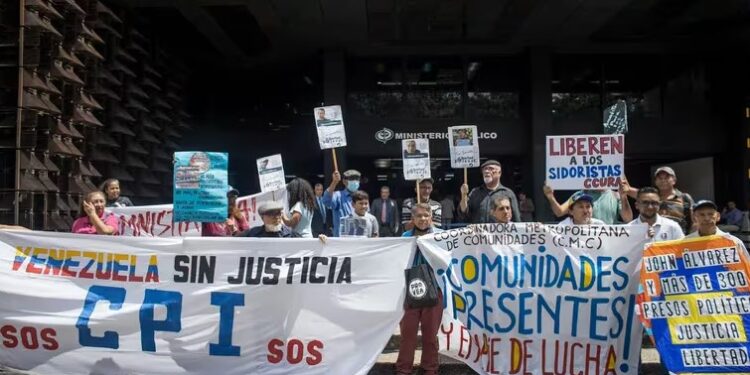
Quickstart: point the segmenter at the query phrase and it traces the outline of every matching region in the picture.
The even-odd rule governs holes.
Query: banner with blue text
[[[640,316],[646,326],[652,333],[661,358],[669,371],[680,374],[699,373],[750,373],[750,345],[747,332],[750,327],[750,261],[743,243],[733,237],[717,235],[651,244],[645,249],[641,274],[642,291],[640,305]]]
[[[329,239],[325,245],[317,239],[190,238],[131,238],[57,233],[0,231],[0,364],[40,374],[265,374],[367,374],[386,344],[403,314],[404,271],[415,248],[415,239]]]
[[[444,297],[444,308],[442,324],[438,332],[441,352],[466,363],[481,374],[638,374],[642,328],[635,315],[639,265],[647,231],[646,226],[548,226],[536,223],[513,223],[509,224],[483,224],[419,237],[418,246],[433,268]]]

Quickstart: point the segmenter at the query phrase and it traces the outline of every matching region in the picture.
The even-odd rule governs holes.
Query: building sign
[[[384,144],[391,140],[418,139],[443,140],[449,140],[449,132],[394,132],[391,128],[384,127],[375,133],[375,139]],[[479,139],[490,140],[495,140],[499,138],[498,132],[478,132],[477,135]]]

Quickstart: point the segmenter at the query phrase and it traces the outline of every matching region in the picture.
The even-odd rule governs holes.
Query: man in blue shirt
[[[330,185],[323,195],[323,204],[332,210],[333,222],[333,231],[332,236],[339,237],[340,224],[341,218],[349,216],[354,212],[352,204],[352,200],[351,193],[359,190],[361,174],[358,170],[351,169],[344,172],[344,178],[343,182],[345,189],[340,191],[336,191],[337,184],[342,181],[340,173],[336,170],[332,175],[332,180]]]
[[[439,366],[438,355],[439,345],[437,335],[441,323],[443,307],[442,298],[442,292],[438,291],[438,302],[435,306],[422,308],[409,308],[405,306],[404,315],[400,323],[401,340],[398,358],[396,364],[396,371],[398,375],[411,374],[417,342],[417,334],[421,323],[422,343],[422,350],[421,365],[425,375],[437,375]],[[404,232],[402,237],[417,237],[440,229],[435,229],[433,225],[432,214],[430,205],[426,203],[417,203],[412,209],[411,219],[413,224],[413,229]],[[426,262],[418,249],[414,261],[414,265]]]

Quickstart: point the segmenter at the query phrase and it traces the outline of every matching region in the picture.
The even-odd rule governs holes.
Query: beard
[[[267,232],[280,232],[282,228],[282,224],[264,224],[264,227]]]

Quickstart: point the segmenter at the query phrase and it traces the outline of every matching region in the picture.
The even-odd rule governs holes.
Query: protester
[[[116,215],[111,213],[105,212],[105,206],[106,198],[104,193],[100,191],[94,191],[87,194],[81,204],[80,217],[73,222],[71,233],[86,234],[111,235],[115,235],[119,234],[119,221]]]
[[[309,238],[313,237],[311,226],[314,213],[317,209],[316,202],[313,190],[308,181],[301,178],[295,178],[287,184],[287,189],[290,217],[282,216],[283,223],[290,227],[294,233],[298,234],[300,237]]]
[[[554,195],[554,191],[550,186],[545,183],[543,190],[544,194],[548,201],[553,212],[558,218],[568,214],[573,200],[577,195],[585,194],[592,197],[594,206],[593,217],[602,221],[607,224],[614,224],[618,222],[618,217],[622,218],[622,222],[627,223],[633,220],[633,213],[626,194],[619,194],[609,189],[603,190],[581,190],[576,192],[562,205],[558,203]]]
[[[322,234],[327,235],[331,235],[331,211],[323,204],[323,195],[324,189],[322,183],[316,183],[314,189],[316,205],[316,209],[314,210],[313,217],[311,224],[311,229],[315,237]]]
[[[263,224],[242,232],[236,235],[240,237],[261,237],[286,238],[299,237],[298,233],[293,233],[292,229],[282,223],[282,213],[283,207],[282,203],[274,201],[268,201],[260,205],[258,212],[261,217]]]
[[[442,223],[442,206],[440,202],[430,199],[433,189],[433,180],[429,178],[420,181],[418,185],[420,202],[416,202],[416,198],[410,198],[403,201],[402,208],[402,214],[401,219],[404,230],[411,230],[413,227],[413,223],[411,219],[411,211],[416,203],[427,203],[431,208],[432,219],[433,225],[440,227]],[[415,189],[415,194],[417,191],[415,187]]]
[[[418,332],[421,323],[422,351],[420,363],[425,375],[437,375],[439,366],[438,355],[439,346],[437,336],[441,322],[443,306],[442,299],[442,292],[438,290],[438,300],[436,306],[421,308],[410,308],[405,306],[404,315],[400,323],[401,340],[396,365],[396,373],[402,375],[411,374],[417,342]],[[424,203],[418,203],[412,209],[411,214],[412,222],[411,229],[404,232],[402,237],[417,237],[438,230],[434,228],[430,204]],[[421,253],[417,249],[413,265],[427,264]]]
[[[677,222],[686,234],[690,232],[693,228],[692,217],[692,209],[694,202],[693,198],[689,194],[682,192],[675,187],[676,183],[676,175],[673,169],[667,166],[662,166],[655,171],[654,178],[654,184],[658,188],[661,203],[660,210],[660,215]],[[623,190],[631,197],[636,198],[638,189],[631,186],[624,180]]]
[[[490,223],[493,221],[491,211],[491,203],[494,198],[498,196],[508,196],[510,200],[513,214],[512,219],[517,221],[521,219],[517,198],[512,190],[502,185],[500,181],[502,173],[502,168],[500,163],[495,160],[488,160],[481,165],[481,169],[483,176],[484,184],[469,191],[468,185],[463,183],[460,189],[461,195],[458,212],[459,220],[471,223]]]
[[[724,231],[733,232],[739,231],[742,226],[743,218],[743,212],[736,208],[736,203],[733,201],[728,201],[726,207],[722,210],[721,215],[722,220],[723,224],[718,227]]]
[[[340,230],[340,224],[341,218],[349,216],[353,213],[352,200],[351,194],[359,189],[361,175],[359,171],[351,169],[344,172],[344,178],[343,182],[345,189],[340,191],[336,191],[337,184],[342,181],[339,171],[334,171],[332,175],[332,181],[328,188],[323,195],[323,204],[332,211],[333,227],[333,237],[339,236]]]
[[[443,229],[448,229],[452,227],[454,217],[455,207],[454,199],[453,195],[448,194],[444,198],[440,203],[441,205],[441,213],[442,225],[441,225]]]
[[[637,194],[636,207],[640,213],[638,217],[629,223],[631,225],[647,224],[649,228],[648,230],[649,242],[677,240],[684,238],[684,235],[680,226],[675,221],[664,218],[658,212],[660,204],[658,189],[651,187],[640,188]]]
[[[368,212],[369,206],[369,195],[365,192],[360,190],[351,194],[351,198],[353,202],[354,213],[341,219],[340,236],[375,237],[379,237],[379,226],[376,218]]]
[[[494,220],[498,223],[507,224],[511,222],[512,212],[511,204],[510,199],[506,196],[497,196],[492,202],[492,215]]]
[[[113,178],[105,180],[101,185],[100,189],[106,196],[106,207],[126,207],[134,205],[131,200],[127,197],[120,195],[120,189],[119,180]]]
[[[519,204],[519,208],[521,215],[521,222],[532,222],[534,219],[535,206],[532,200],[523,192],[518,193]]]
[[[390,188],[387,186],[382,186],[380,190],[380,197],[374,200],[373,199],[371,211],[372,215],[377,218],[379,225],[379,237],[395,237],[398,233],[400,224],[398,206],[394,200],[390,198]]]
[[[239,191],[230,186],[229,190],[227,192],[228,208],[227,219],[222,222],[205,222],[201,223],[201,236],[206,237],[220,237],[236,235],[243,231],[249,229],[249,224],[243,213],[239,209],[236,204],[236,201],[239,196]]]
[[[723,231],[717,227],[720,217],[717,206],[713,201],[707,200],[699,200],[692,208],[694,221],[697,229],[693,232],[687,235],[685,238],[697,238],[706,236],[719,235],[729,238],[737,245],[738,249],[742,249],[746,255],[750,255],[745,248],[744,243],[736,237]]]
[[[594,202],[593,197],[587,194],[575,194],[569,210],[569,217],[559,223],[559,225],[565,226],[584,225],[606,225],[603,221],[592,217],[593,213]]]

